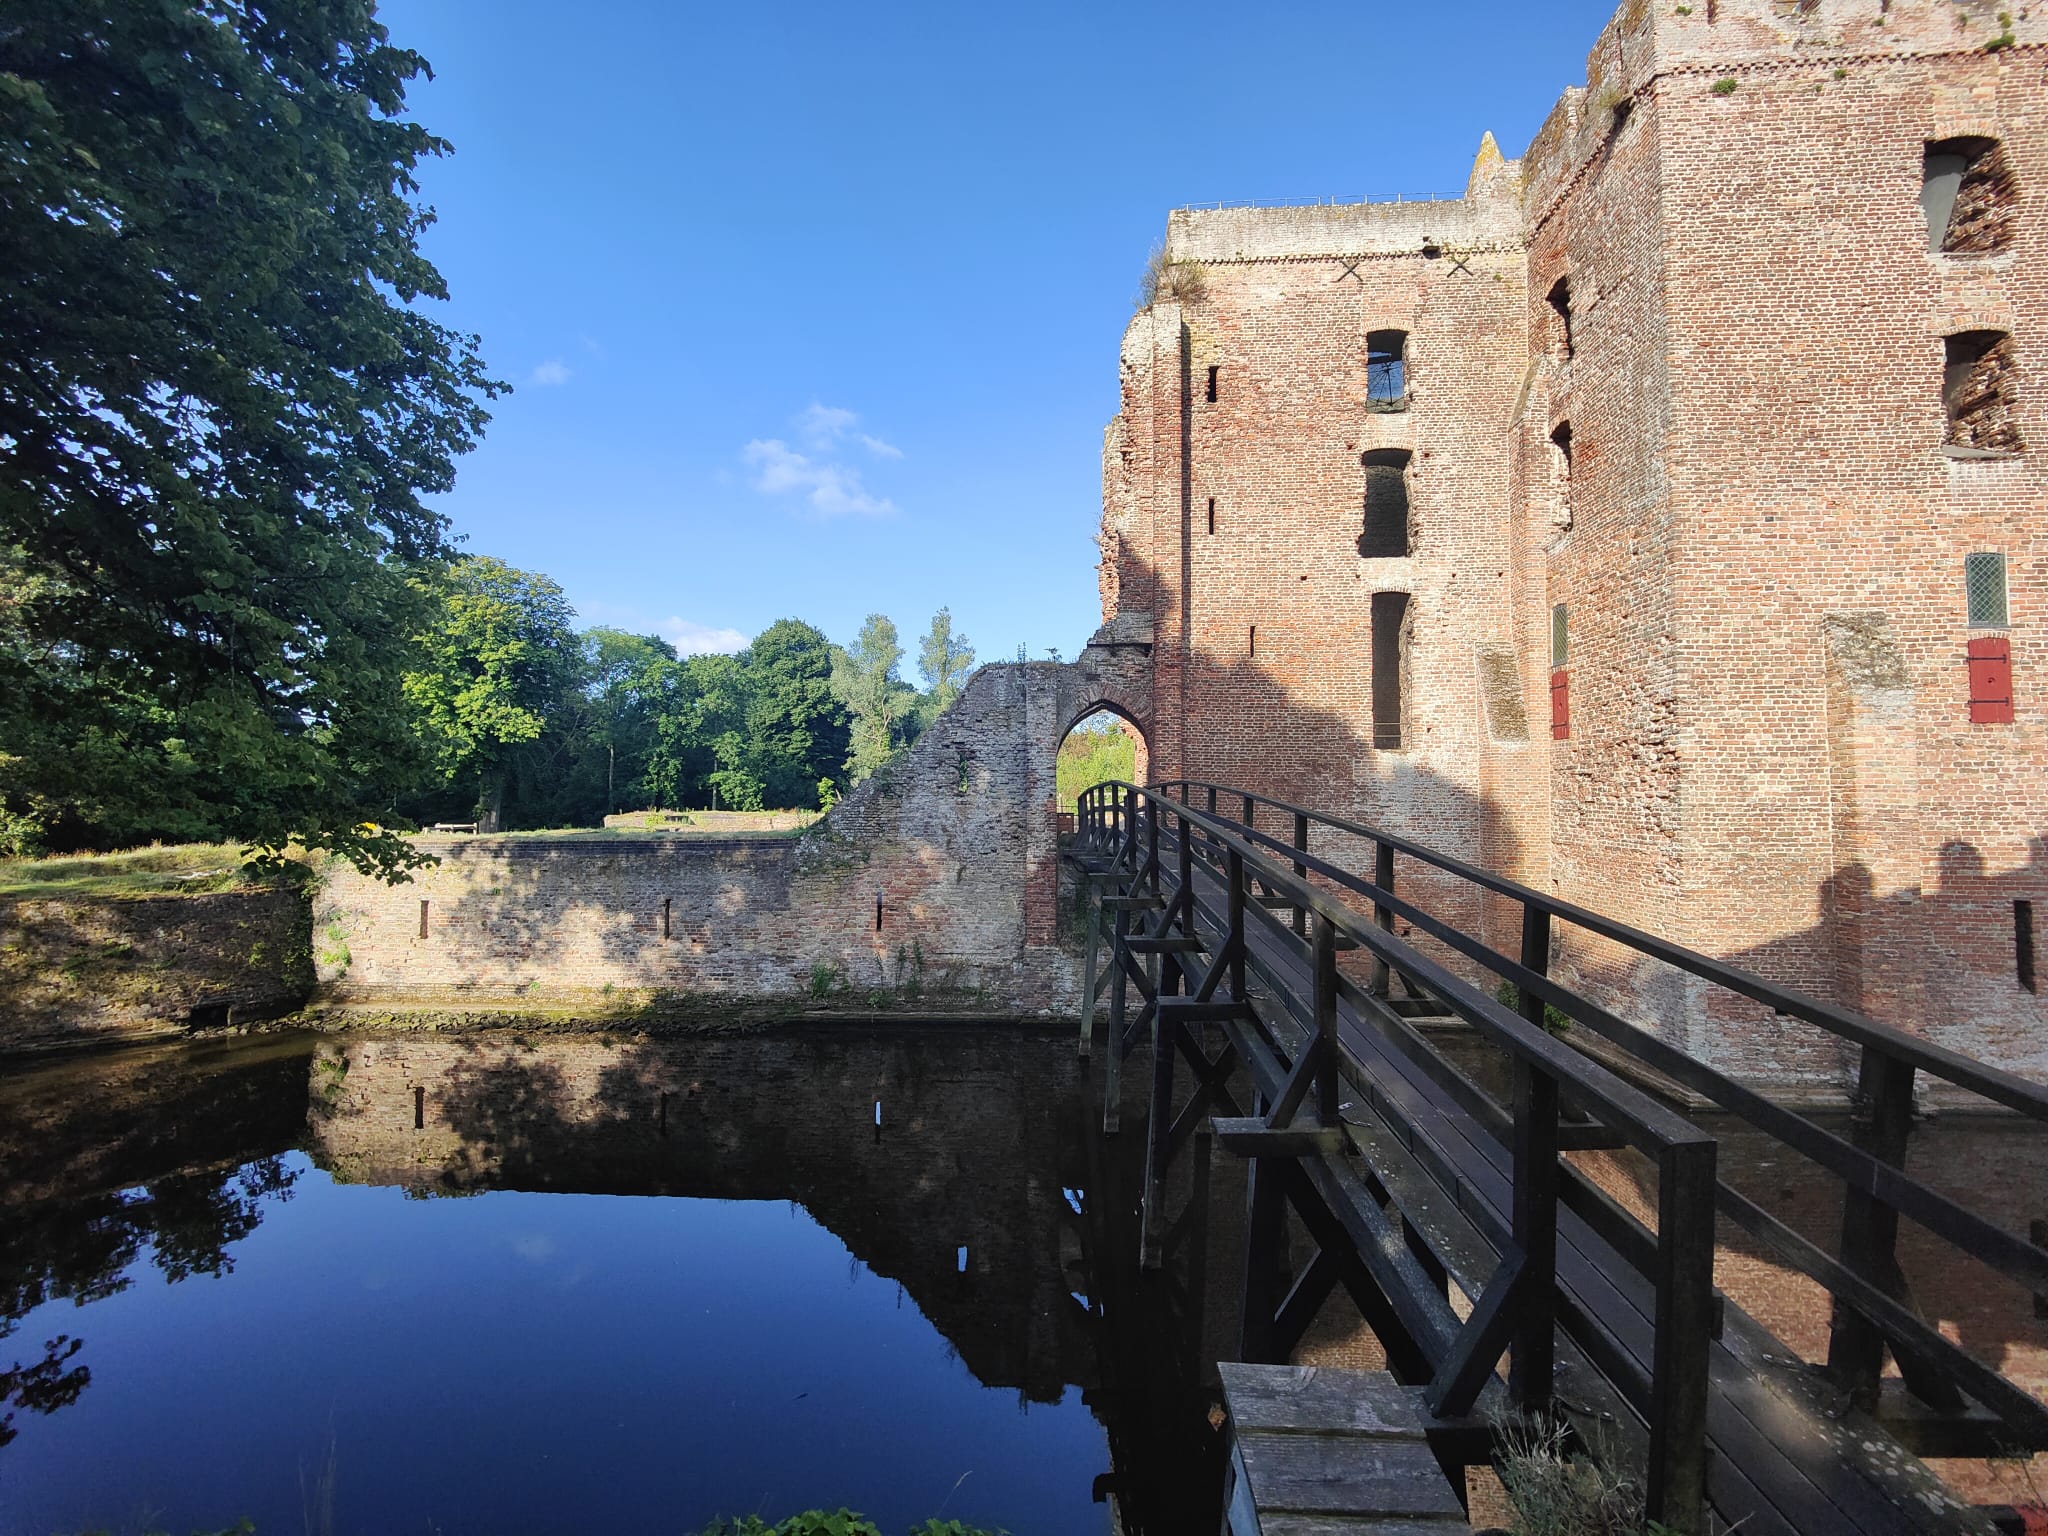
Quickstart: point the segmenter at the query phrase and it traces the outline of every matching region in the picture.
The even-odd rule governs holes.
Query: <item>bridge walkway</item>
[[[1110,1105],[1124,1057],[1150,1039],[1154,1072],[1147,1224],[1171,1159],[1211,1107],[1219,1144],[1254,1158],[1243,1358],[1282,1360],[1334,1285],[1347,1286],[1403,1379],[1428,1386],[1438,1413],[1431,1437],[1446,1465],[1487,1457],[1487,1419],[1509,1409],[1558,1412],[1644,1470],[1651,1515],[1677,1530],[1990,1532],[1989,1515],[1958,1500],[1915,1455],[2007,1452],[2048,1446],[2048,1409],[1918,1320],[1889,1247],[1901,1206],[2002,1268],[2039,1280],[2047,1256],[1905,1178],[1881,1120],[1899,1118],[1897,1101],[1874,1104],[1855,1145],[1757,1099],[1547,978],[1553,919],[1624,934],[1714,980],[1784,1000],[1826,1027],[1835,1011],[1461,865],[1526,907],[1521,961],[1498,955],[1395,894],[1394,854],[1454,867],[1425,849],[1291,807],[1291,842],[1154,791],[1121,785],[1085,807],[1072,855],[1098,889],[1110,946]],[[1524,1017],[1548,1005],[1755,1122],[1849,1178],[1843,1257],[1823,1254],[1715,1178],[1713,1137]],[[1712,1285],[1717,1211],[1837,1294],[1829,1373],[1814,1370]],[[1865,1020],[1848,1019],[1880,1096],[1920,1068],[2048,1119],[2048,1093]],[[1504,1108],[1415,1028],[1416,1000],[1471,1025],[1513,1061],[1513,1104]],[[1656,1222],[1641,1223],[1566,1155],[1585,1148],[1635,1149],[1652,1168]],[[1398,917],[1523,990],[1515,1013],[1392,932]],[[1372,882],[1307,849],[1312,818],[1374,842]],[[1316,1255],[1292,1274],[1276,1256],[1287,1209],[1315,1236]],[[1335,963],[1339,947],[1368,948],[1373,976],[1361,985]],[[1249,1073],[1259,1113],[1244,1115],[1229,1083],[1239,1067]],[[1194,1069],[1190,1100],[1173,1114],[1175,1061]],[[1884,1348],[1898,1357],[1905,1379],[1880,1376]],[[1451,1307],[1449,1282],[1472,1301],[1463,1315]],[[1240,794],[1247,821],[1261,802]]]

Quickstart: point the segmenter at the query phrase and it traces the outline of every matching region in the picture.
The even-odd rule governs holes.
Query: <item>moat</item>
[[[894,1532],[933,1516],[1019,1532],[1106,1531],[1116,1494],[1134,1530],[1212,1517],[1220,1449],[1199,1384],[1176,1368],[1122,1419],[1105,1386],[1103,1288],[1139,1289],[1134,1241],[1108,1241],[1128,1177],[1104,1161],[1127,1152],[1084,1134],[1086,1098],[1065,1032],[925,1030],[780,1034],[667,1044],[499,1035],[358,1040],[300,1035],[93,1056],[16,1071],[0,1090],[0,1365],[18,1366],[0,1445],[0,1532],[215,1529],[246,1517],[261,1531],[695,1530],[717,1516],[852,1505]],[[1167,1341],[1124,1332],[1107,1371],[1148,1380]],[[1113,1460],[1131,1481],[1170,1463],[1174,1478],[1150,1489],[1110,1481]],[[1090,1273],[1098,1242],[1125,1263],[1116,1277]]]
[[[217,1529],[247,1517],[259,1532],[697,1530],[718,1516],[850,1505],[895,1532],[932,1517],[1019,1532],[1165,1532],[1216,1528],[1225,1442],[1212,1362],[1234,1357],[1246,1203],[1242,1165],[1198,1141],[1176,1173],[1165,1268],[1137,1266],[1144,1095],[1127,1090],[1123,1134],[1100,1135],[1101,1082],[1078,1064],[1066,1029],[836,1026],[669,1041],[554,1034],[277,1035],[230,1042],[138,1048],[15,1066],[0,1088],[0,1535]],[[1937,1184],[1970,1183],[2020,1227],[2048,1185],[2048,1137],[2000,1117],[1938,1116],[1915,1131],[1914,1164]],[[1983,1283],[1910,1240],[1905,1265],[1935,1317],[2024,1383],[2039,1380],[2048,1329],[2022,1291]],[[1826,1298],[1737,1243],[1716,1272],[1725,1291],[1809,1360],[1825,1354]],[[1826,1242],[1833,1196],[1762,1144],[1727,1136],[1723,1176]],[[1379,1365],[1385,1358],[1340,1290],[1297,1351],[1301,1362]],[[1979,1498],[2015,1496],[1988,1468],[1950,1465]],[[1629,1164],[1610,1161],[1603,1183],[1632,1205],[1641,1193]]]

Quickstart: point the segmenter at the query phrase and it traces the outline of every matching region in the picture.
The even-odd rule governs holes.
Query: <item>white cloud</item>
[[[823,451],[835,445],[858,420],[856,412],[842,408],[829,407],[815,401],[795,419],[798,433],[804,442],[814,450]]]
[[[824,516],[889,516],[898,510],[891,500],[868,493],[859,470],[844,465],[818,461],[794,450],[781,439],[754,439],[745,445],[741,457],[756,468],[755,489],[769,496],[800,492],[815,511]]]
[[[744,649],[749,638],[738,630],[708,626],[678,617],[672,616],[659,622],[656,630],[675,647],[679,654],[686,656],[705,653],[732,654]]]
[[[845,408],[827,406],[814,400],[795,420],[797,435],[806,447],[816,453],[828,453],[850,437],[859,442],[878,458],[899,459],[904,457],[903,451],[891,443],[866,433],[852,431],[860,418],[856,412]]]
[[[535,367],[529,377],[529,383],[536,386],[559,386],[567,383],[571,376],[571,371],[561,359],[549,359]]]

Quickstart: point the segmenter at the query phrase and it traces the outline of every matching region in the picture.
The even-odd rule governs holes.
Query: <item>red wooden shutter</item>
[[[1568,687],[1568,672],[1564,668],[1552,671],[1550,685],[1551,709],[1551,726],[1553,739],[1560,740],[1569,739],[1570,733]]]
[[[1970,719],[1972,724],[2013,723],[2014,715],[2009,638],[1985,636],[1969,640],[1967,648],[1970,695]]]

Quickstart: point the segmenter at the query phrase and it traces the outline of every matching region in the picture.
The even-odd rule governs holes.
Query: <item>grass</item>
[[[0,899],[87,899],[215,892],[275,883],[276,877],[245,862],[244,850],[236,845],[194,844],[150,847],[118,853],[0,860]]]

